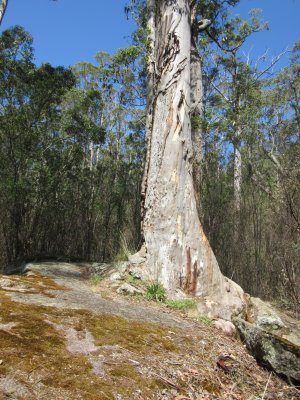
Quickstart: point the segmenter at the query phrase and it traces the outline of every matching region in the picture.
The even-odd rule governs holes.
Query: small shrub
[[[132,275],[126,275],[125,280],[128,284],[130,284],[134,286],[139,286],[141,284],[141,280],[138,278]]]
[[[115,255],[114,260],[114,261],[119,262],[124,261],[128,261],[128,257],[132,254],[134,253],[134,251],[132,252],[124,235],[122,233],[121,236],[120,247],[118,253]]]
[[[198,317],[198,320],[206,325],[210,325],[212,324],[212,320],[208,317],[204,315],[202,315]]]
[[[148,300],[152,300],[158,302],[165,303],[167,298],[167,294],[166,291],[162,285],[158,283],[153,283],[149,285],[148,285],[146,289],[146,297]]]
[[[103,276],[97,274],[93,274],[90,278],[90,283],[92,286],[96,286],[103,280]]]
[[[183,311],[190,309],[196,309],[197,305],[196,301],[193,299],[180,299],[176,300],[167,300],[166,303],[170,308]]]

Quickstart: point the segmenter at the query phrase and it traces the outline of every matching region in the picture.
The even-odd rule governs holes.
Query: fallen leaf
[[[237,362],[233,356],[227,355],[221,355],[218,360],[217,362],[217,366],[224,370],[226,372],[231,372],[234,370],[239,367],[239,363]]]

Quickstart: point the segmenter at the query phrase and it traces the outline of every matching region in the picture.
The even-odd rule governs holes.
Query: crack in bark
[[[195,260],[192,267],[192,263],[191,252],[190,247],[188,247],[186,251],[186,275],[184,285],[182,285],[182,276],[180,276],[180,287],[184,286],[184,290],[189,294],[195,295],[196,294],[197,286],[198,270],[197,265],[197,261]]]

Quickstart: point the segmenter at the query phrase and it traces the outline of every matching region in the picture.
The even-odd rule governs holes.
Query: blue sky
[[[16,24],[24,26],[33,36],[37,64],[48,61],[54,65],[63,65],[68,66],[80,61],[94,61],[94,55],[99,51],[115,52],[119,48],[130,44],[130,35],[134,27],[133,22],[127,19],[123,9],[127,0],[59,0],[55,1],[47,0],[9,0],[8,8],[0,31]],[[248,10],[252,8],[263,8],[263,18],[270,23],[270,31],[255,34],[247,43],[243,51],[247,52],[251,49],[253,57],[260,55],[269,47],[270,57],[279,53],[288,46],[292,46],[295,41],[300,38],[300,0],[241,0],[240,4],[234,11],[243,17],[247,17]]]

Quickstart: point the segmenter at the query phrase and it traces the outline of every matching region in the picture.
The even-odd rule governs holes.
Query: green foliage
[[[117,261],[128,261],[128,257],[135,252],[131,250],[127,240],[125,236],[122,233],[120,237],[121,237],[119,250],[117,254],[115,255],[114,260]]]
[[[103,276],[98,274],[94,274],[90,277],[90,281],[89,279],[91,285],[94,286],[100,285],[98,284],[103,280]]]
[[[139,47],[135,45],[134,45],[129,46],[129,47],[121,49],[118,50],[113,59],[115,65],[120,64],[129,65],[134,62],[139,55],[141,51]]]
[[[206,316],[204,315],[202,315],[198,317],[198,320],[206,325],[210,326],[212,324],[212,320]]]
[[[133,76],[128,67],[117,63],[111,55],[98,54],[99,65],[82,62],[70,70],[60,67],[54,68],[49,63],[37,68],[33,63],[32,37],[19,26],[2,33],[0,40],[0,95],[2,100],[0,108],[0,217],[2,222],[0,228],[0,266],[11,265],[36,256],[66,256],[84,259],[111,260],[120,247],[120,231],[126,231],[126,236],[133,246],[138,242],[139,211],[139,196],[136,190],[140,182],[143,142],[140,117],[143,111],[130,108],[128,101],[134,101],[132,94]],[[135,55],[129,51],[128,58]]]
[[[295,190],[295,183],[299,174],[299,134],[299,120],[296,113],[299,108],[299,76],[297,72],[297,52],[293,54],[289,66],[267,79],[268,75],[264,71],[272,61],[266,62],[262,71],[250,60],[245,62],[241,53],[242,45],[235,50],[223,52],[213,50],[207,51],[209,59],[203,58],[206,79],[212,82],[217,89],[205,92],[204,117],[207,123],[203,126],[205,135],[204,154],[202,165],[202,199],[203,225],[224,274],[234,279],[247,291],[253,295],[268,298],[285,298],[296,310],[300,308],[299,293],[300,282],[295,271],[297,263],[293,244],[299,244],[299,234],[295,235],[298,216],[295,205],[299,203],[299,190]],[[233,181],[235,149],[239,150],[242,160],[241,177],[241,205],[239,209],[235,209]],[[237,30],[232,34],[231,41],[237,40],[237,44],[242,43],[241,38],[259,27],[254,21],[252,26],[241,23],[240,38],[235,37]],[[215,62],[208,66],[213,53]],[[287,212],[286,204],[292,206]],[[228,24],[227,31],[232,29]],[[216,75],[216,61],[218,71]]]
[[[142,282],[142,281],[133,275],[126,275],[125,281],[129,284],[130,284],[134,286],[141,286]]]
[[[166,291],[162,285],[158,283],[152,283],[148,285],[146,289],[146,297],[149,301],[150,300],[158,302],[165,303],[167,299],[167,295]]]
[[[180,299],[176,300],[166,300],[166,302],[167,306],[173,309],[184,311],[191,309],[195,309],[197,308],[197,304],[195,300],[193,299]]]
[[[197,130],[197,129],[201,128],[202,124],[202,120],[200,116],[198,115],[192,115],[191,120],[191,125],[193,130]]]

